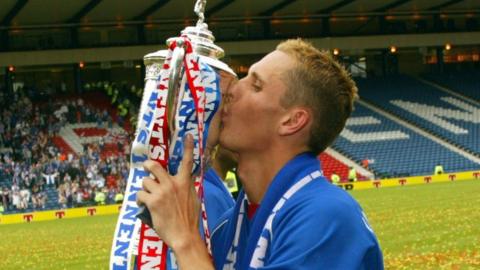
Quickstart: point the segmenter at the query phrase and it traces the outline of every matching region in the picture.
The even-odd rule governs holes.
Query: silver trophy
[[[147,119],[152,119],[152,103],[152,99],[158,91],[160,75],[166,71],[164,67],[165,59],[169,55],[169,68],[168,73],[167,111],[165,115],[167,120],[169,141],[174,141],[180,139],[178,124],[179,120],[175,119],[182,104],[183,93],[178,92],[186,88],[182,86],[185,71],[184,60],[186,49],[183,43],[186,37],[192,48],[202,63],[208,66],[209,70],[214,73],[217,80],[225,82],[233,80],[237,76],[226,64],[219,60],[225,55],[223,49],[214,44],[214,38],[204,19],[205,0],[197,0],[194,11],[200,18],[195,26],[186,27],[181,33],[181,37],[171,38],[167,40],[168,47],[175,42],[175,47],[173,51],[167,50],[161,50],[145,55],[144,60],[146,70],[144,91],[139,114],[135,140],[132,142],[130,172],[125,193],[125,198],[120,211],[111,252],[110,269],[129,269],[133,257],[136,253],[137,236],[141,226],[138,219],[152,228],[150,213],[146,207],[137,207],[135,200],[135,192],[141,188],[142,178],[148,175],[142,165],[145,158],[150,158],[149,138],[152,134]],[[194,163],[201,164],[197,159],[206,160],[200,155],[195,158]],[[172,142],[167,150],[170,154],[174,151]],[[197,165],[196,172],[200,170]],[[136,211],[137,215],[131,214]]]
[[[233,70],[226,64],[218,59],[224,58],[224,50],[214,43],[215,39],[212,33],[205,22],[204,11],[207,0],[198,0],[195,5],[194,11],[199,18],[195,26],[189,26],[181,31],[181,36],[186,36],[191,42],[196,53],[224,79],[221,80],[229,80],[237,77]],[[174,124],[175,113],[179,102],[178,98],[181,78],[184,71],[181,64],[185,51],[182,45],[182,39],[175,37],[167,40],[166,45],[170,46],[173,42],[177,42],[177,46],[174,51],[170,67],[172,70],[169,80],[169,89],[167,103],[168,112],[167,117],[171,134],[174,134],[176,128]],[[146,68],[144,97],[149,95],[155,89],[158,78],[167,54],[167,50],[160,50],[144,56],[144,63]],[[148,102],[145,98],[141,102]]]
[[[208,28],[208,26],[204,21],[204,11],[207,0],[198,0],[195,5],[194,11],[199,17],[196,26],[189,26],[181,31],[181,35],[189,38],[193,46],[196,53],[208,64],[224,77],[236,77],[235,72],[226,64],[218,59],[224,58],[224,50],[214,43],[215,39],[212,33]],[[183,70],[182,69],[181,62],[185,52],[181,45],[181,40],[175,37],[167,39],[167,47],[173,42],[177,41],[177,47],[174,51],[173,58],[171,62],[172,75],[169,79],[169,91],[167,104],[169,109],[168,118],[168,122],[170,125],[170,131],[174,132],[173,120],[175,109],[177,106],[178,88]],[[167,50],[160,50],[144,56],[144,63],[146,68],[145,83],[145,92],[153,91],[167,54]]]
[[[181,36],[189,39],[195,52],[199,55],[201,59],[216,71],[223,80],[231,80],[237,76],[233,70],[226,64],[220,60],[224,55],[224,50],[214,43],[215,38],[204,21],[204,12],[206,0],[198,0],[195,5],[194,11],[199,17],[196,26],[189,26],[181,31]],[[168,91],[167,106],[168,110],[167,115],[167,119],[171,136],[170,141],[172,141],[176,131],[175,122],[175,114],[179,105],[179,94],[180,82],[184,71],[182,62],[185,52],[181,38],[175,37],[168,39],[166,43],[169,47],[173,42],[177,42],[177,46],[174,50],[170,64],[171,73],[168,82]],[[144,56],[144,62],[146,69],[144,95],[142,103],[149,102],[146,97],[150,96],[150,93],[156,89],[160,73],[167,55],[167,50],[160,50]],[[139,211],[138,217],[147,225],[151,226],[151,218],[147,209],[143,206]],[[173,150],[169,149],[170,154]],[[145,107],[143,103],[141,108]]]

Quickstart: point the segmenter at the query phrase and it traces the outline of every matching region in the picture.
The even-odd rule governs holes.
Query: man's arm
[[[154,177],[145,177],[143,181],[143,189],[137,193],[137,203],[146,205],[152,216],[152,220],[155,230],[159,236],[174,252],[180,269],[184,270],[193,269],[214,269],[214,267],[205,245],[198,230],[199,204],[198,199],[191,180],[191,172],[193,164],[193,139],[191,135],[188,135],[184,144],[185,147],[184,156],[177,175],[173,176],[169,175],[163,167],[158,163],[149,160],[144,163],[145,169],[151,173]]]
[[[175,254],[177,262],[178,269],[185,270],[191,269],[208,270],[214,269],[213,262],[208,252],[204,242],[197,230],[197,234],[191,238],[191,242],[185,242],[182,244],[172,248]]]

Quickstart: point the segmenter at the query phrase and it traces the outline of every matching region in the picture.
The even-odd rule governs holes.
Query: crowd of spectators
[[[133,127],[136,125],[137,119],[136,119],[143,92],[143,88],[138,87],[134,85],[123,82],[119,83],[106,81],[99,81],[95,82],[86,83],[83,87],[84,91],[95,91],[102,92],[107,95],[110,100],[110,104],[112,108],[116,108],[117,112],[117,121],[122,127],[126,121]]]
[[[98,144],[92,144],[84,145],[84,151],[80,154],[76,154],[59,149],[54,143],[54,139],[64,125],[68,123],[94,122],[102,126],[111,126],[113,121],[107,110],[94,107],[84,103],[81,99],[33,103],[34,98],[27,91],[20,90],[15,92],[0,91],[0,213],[4,211],[22,211],[36,209],[47,209],[49,204],[53,207],[70,207],[118,202],[122,200],[129,168],[127,155],[129,146],[128,142],[118,144],[119,150],[110,156],[102,155],[102,150]],[[52,204],[51,197],[57,197],[58,201]],[[55,193],[59,196],[49,196],[49,193]]]

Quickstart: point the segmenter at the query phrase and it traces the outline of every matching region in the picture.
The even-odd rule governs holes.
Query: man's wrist
[[[213,263],[209,254],[206,246],[203,239],[202,239],[199,234],[193,236],[184,238],[183,240],[173,243],[171,247],[175,255],[179,269],[185,270],[192,269],[202,269],[200,270],[214,269]]]

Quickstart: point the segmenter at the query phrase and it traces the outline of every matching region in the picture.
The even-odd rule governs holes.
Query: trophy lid
[[[181,31],[181,35],[188,37],[192,44],[192,46],[195,52],[210,65],[216,68],[226,71],[232,75],[236,76],[235,72],[226,64],[219,60],[224,57],[225,54],[223,49],[214,43],[215,39],[212,33],[208,28],[208,25],[204,22],[205,18],[204,13],[206,2],[206,0],[197,0],[195,5],[194,12],[197,14],[199,18],[195,26],[189,26]],[[147,65],[154,63],[163,62],[167,54],[166,50],[162,50],[145,55],[144,62]],[[168,39],[166,43],[168,46],[179,37],[173,37]]]
[[[189,38],[191,42],[196,53],[200,55],[210,57],[215,59],[219,59],[224,57],[224,50],[213,42],[215,39],[211,31],[207,28],[200,27],[196,26],[191,26],[187,27],[181,32],[182,36],[185,36]],[[170,45],[171,38],[167,41]]]
[[[216,59],[221,59],[224,55],[224,50],[218,46],[214,44],[215,39],[212,33],[208,28],[208,25],[204,22],[205,18],[205,10],[206,0],[197,0],[195,4],[194,11],[199,18],[195,26],[188,26],[181,32],[182,36],[185,36],[189,38],[191,42],[196,53],[200,55],[210,57]],[[174,38],[167,39],[167,45],[169,45],[173,42]]]
[[[205,61],[210,65],[214,67],[225,71],[235,76],[236,74],[228,65],[218,59],[224,57],[224,50],[213,42],[215,39],[212,33],[208,28],[207,24],[203,23],[202,16],[198,15],[201,19],[198,21],[196,26],[188,26],[181,32],[182,36],[188,37],[192,44],[193,48],[198,55]],[[167,45],[169,45],[177,38],[169,38],[167,41]]]
[[[144,64],[147,66],[156,63],[163,63],[167,55],[167,50],[158,50],[160,51],[153,52],[148,54],[144,56]]]

